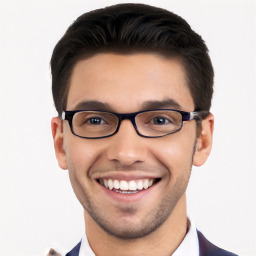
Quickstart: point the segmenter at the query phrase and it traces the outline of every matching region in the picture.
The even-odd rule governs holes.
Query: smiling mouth
[[[107,179],[99,179],[97,180],[99,184],[100,184],[106,188],[115,192],[119,193],[128,194],[132,194],[137,193],[143,190],[147,190],[148,189],[161,180],[159,179],[161,178],[157,178],[155,179],[144,179],[125,181],[127,180]]]

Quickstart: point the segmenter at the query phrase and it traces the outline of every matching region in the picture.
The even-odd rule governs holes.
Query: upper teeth
[[[100,179],[99,182],[107,188],[111,190],[114,188],[115,189],[126,190],[142,190],[143,188],[146,189],[152,186],[153,184],[153,179],[129,180],[131,181],[120,180],[114,179],[116,180],[108,179]]]

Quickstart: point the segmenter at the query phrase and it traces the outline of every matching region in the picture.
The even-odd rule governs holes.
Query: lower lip
[[[135,202],[140,200],[144,197],[146,196],[154,190],[159,182],[157,182],[157,183],[151,186],[150,188],[146,189],[140,190],[136,193],[131,193],[129,194],[116,192],[112,190],[110,190],[100,184],[99,185],[108,196],[115,200],[122,202]]]

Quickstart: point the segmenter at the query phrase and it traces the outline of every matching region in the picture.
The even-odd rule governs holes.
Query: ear
[[[200,166],[204,164],[208,157],[210,153],[212,146],[212,141],[214,125],[214,117],[211,113],[206,117],[208,118],[203,119],[201,125],[202,125],[200,134],[197,139],[195,152],[193,160],[193,164],[196,166]]]
[[[52,134],[54,143],[55,153],[58,163],[59,166],[64,170],[68,169],[67,168],[66,154],[64,148],[63,130],[62,121],[59,117],[54,117],[53,119],[52,117],[51,124]]]

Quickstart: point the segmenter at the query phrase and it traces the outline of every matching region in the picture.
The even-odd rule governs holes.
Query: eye
[[[92,125],[101,125],[106,123],[102,118],[98,117],[93,117],[91,118],[87,118],[89,119],[85,120],[85,123],[88,123]]]
[[[154,117],[152,121],[154,125],[164,125],[172,123],[172,122],[171,120],[164,117],[158,116],[159,117]]]

